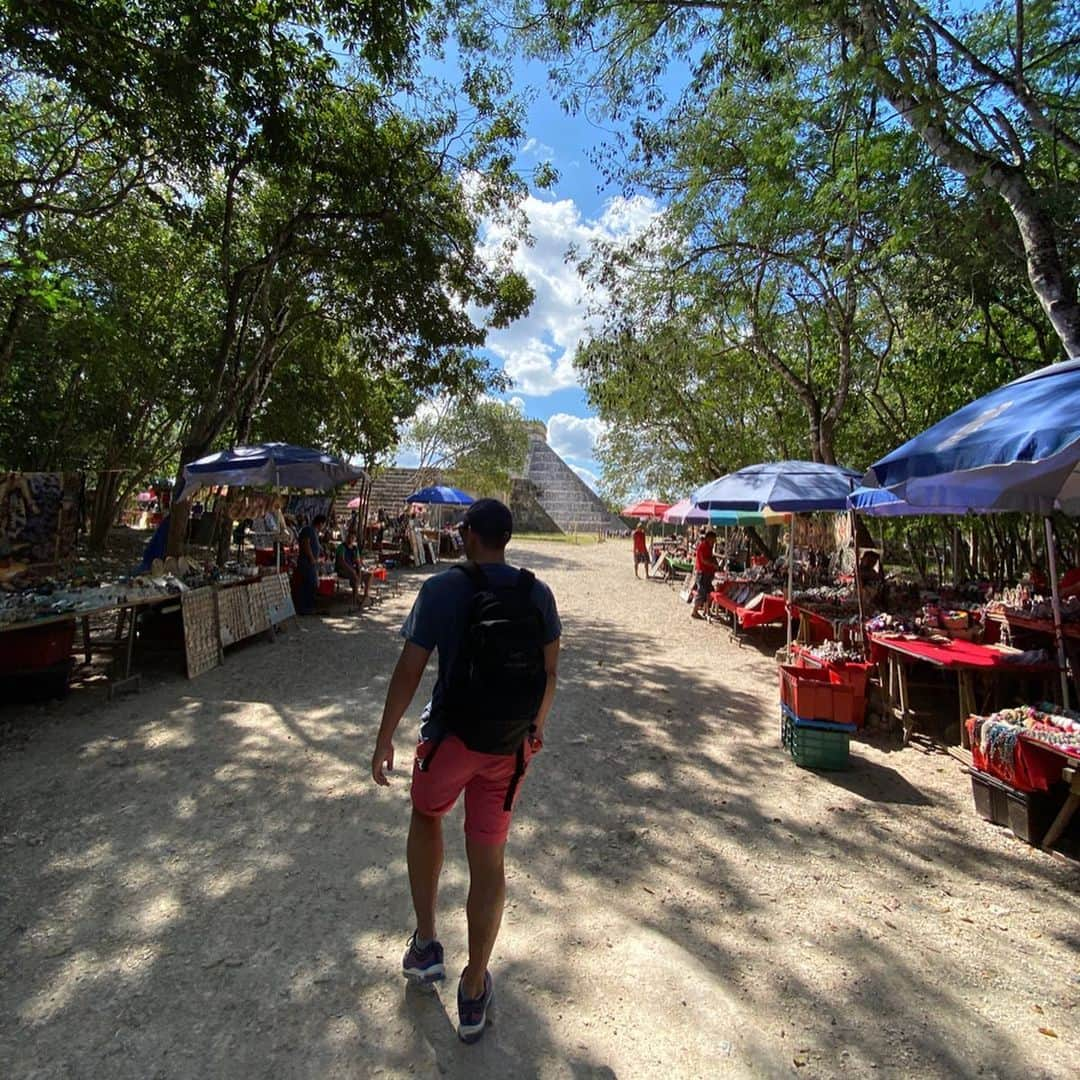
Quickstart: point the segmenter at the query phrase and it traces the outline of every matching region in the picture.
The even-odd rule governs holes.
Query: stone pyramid
[[[530,429],[528,454],[522,477],[514,480],[511,495],[511,505],[517,530],[531,532],[597,532],[603,530],[623,531],[627,527],[622,520],[610,513],[602,501],[547,443],[545,426],[538,422]]]

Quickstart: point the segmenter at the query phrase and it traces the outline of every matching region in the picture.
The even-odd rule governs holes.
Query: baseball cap
[[[491,498],[482,498],[471,504],[466,510],[461,524],[467,527],[485,541],[492,544],[502,544],[509,540],[513,530],[513,519],[510,509],[499,500]]]

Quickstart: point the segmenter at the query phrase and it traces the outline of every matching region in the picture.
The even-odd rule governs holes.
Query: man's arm
[[[417,689],[431,652],[412,642],[407,640],[391,677],[371,767],[373,779],[378,785],[387,786],[389,781],[384,772],[392,770],[394,761],[393,736]]]
[[[544,661],[547,680],[545,690],[535,721],[535,737],[542,739],[543,730],[554,699],[557,683],[557,673],[560,644],[560,639],[556,639],[544,647]]]

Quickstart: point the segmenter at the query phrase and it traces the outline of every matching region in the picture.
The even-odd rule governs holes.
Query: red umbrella
[[[655,500],[643,500],[623,510],[622,515],[626,517],[630,517],[660,519],[670,509],[672,504],[663,503]]]

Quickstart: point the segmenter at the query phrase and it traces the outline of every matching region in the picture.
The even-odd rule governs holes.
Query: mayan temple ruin
[[[513,481],[510,503],[518,530],[529,532],[595,532],[611,530],[623,531],[626,524],[609,512],[602,501],[559,455],[547,444],[546,427],[542,422],[530,422],[529,449],[522,476]]]

